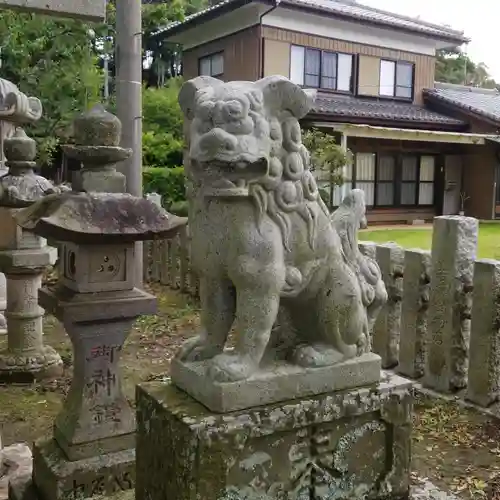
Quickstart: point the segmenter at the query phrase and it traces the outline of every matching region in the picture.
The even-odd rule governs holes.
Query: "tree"
[[[351,155],[349,151],[346,154],[337,143],[335,136],[326,133],[314,128],[304,131],[302,137],[303,143],[309,151],[311,155],[311,170],[316,173],[316,178],[320,188],[320,193],[323,199],[332,211],[334,207],[334,187],[344,184],[344,178],[342,172],[342,168],[351,161]],[[326,191],[321,187],[326,186]]]
[[[477,63],[473,62],[468,56],[458,50],[441,50],[437,52],[436,69],[436,80],[440,82],[465,85],[486,88],[496,88],[499,84],[493,79],[489,73],[488,67],[483,62]]]
[[[69,127],[75,113],[98,101],[102,78],[102,74],[97,65],[97,58],[92,49],[92,33],[88,24],[72,20],[59,20],[41,15],[20,13],[3,9],[0,13],[0,31],[3,35],[1,56],[2,64],[1,76],[17,85],[22,92],[40,99],[44,108],[43,116],[38,122],[30,126],[29,132],[38,143],[40,165],[50,163],[59,141],[69,136]]]
[[[181,72],[181,52],[180,47],[162,43],[160,39],[154,35],[160,28],[172,22],[183,20],[185,16],[192,14],[206,7],[208,0],[170,0],[166,1],[156,0],[143,0],[142,11],[143,37],[143,80],[150,86],[162,86],[168,78],[179,76]],[[95,48],[101,55],[101,66],[107,56],[110,74],[115,75],[114,51],[116,0],[108,0],[108,7],[107,22],[97,28],[98,37]]]

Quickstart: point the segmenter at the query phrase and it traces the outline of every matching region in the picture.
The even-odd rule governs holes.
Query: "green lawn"
[[[373,241],[378,243],[395,242],[406,248],[415,248],[430,249],[432,240],[432,229],[393,229],[369,230],[361,231],[359,235],[359,240],[369,241]],[[479,239],[479,249],[478,256],[481,258],[491,258],[500,260],[500,224],[484,222],[480,224]]]

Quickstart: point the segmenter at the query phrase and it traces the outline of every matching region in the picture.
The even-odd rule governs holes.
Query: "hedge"
[[[146,193],[156,192],[162,196],[162,203],[164,207],[169,208],[174,204],[186,201],[184,167],[175,167],[171,168],[165,167],[145,167],[143,170],[143,191]]]

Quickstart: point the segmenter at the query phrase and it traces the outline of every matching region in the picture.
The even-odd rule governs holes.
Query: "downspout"
[[[262,32],[262,20],[264,16],[270,13],[279,7],[281,0],[274,0],[274,5],[269,9],[260,15],[259,20],[259,26],[260,30],[259,37],[259,59],[260,73],[259,78],[264,78],[264,56],[263,52],[264,48]]]

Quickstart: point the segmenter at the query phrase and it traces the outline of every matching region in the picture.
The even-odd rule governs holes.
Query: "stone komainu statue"
[[[283,77],[273,76],[254,82],[225,82],[209,77],[198,77],[185,83],[180,92],[179,101],[185,117],[189,151],[187,165],[192,253],[192,266],[200,274],[203,334],[184,343],[178,355],[181,361],[210,360],[208,376],[222,382],[246,379],[257,370],[265,354],[274,344],[270,338],[281,306],[290,322],[290,335],[294,340],[287,351],[288,359],[303,366],[326,366],[363,354],[369,350],[369,322],[362,287],[359,254],[347,254],[309,169],[309,153],[302,143],[299,121],[310,109],[314,96]],[[233,323],[237,335],[235,350],[223,352],[225,344]],[[374,287],[383,288],[380,278]],[[347,238],[357,231],[359,222]]]

